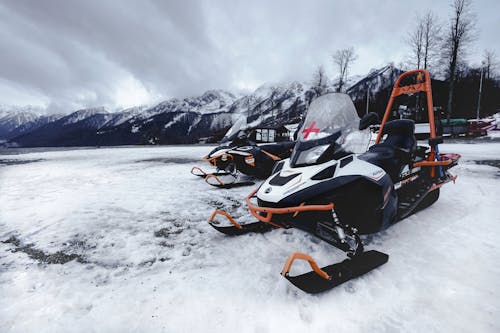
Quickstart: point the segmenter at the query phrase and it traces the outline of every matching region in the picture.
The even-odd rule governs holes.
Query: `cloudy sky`
[[[254,1],[218,0],[207,1],[99,0],[5,0],[0,3],[0,105],[37,105],[48,107],[51,111],[66,112],[82,107],[103,105],[113,107],[152,103],[165,98],[197,95],[208,89],[251,90],[265,82],[277,82],[291,80],[308,80],[315,68],[322,64],[330,76],[335,76],[330,54],[336,49],[354,46],[359,57],[351,70],[352,74],[365,74],[371,69],[393,62],[398,63],[406,58],[408,51],[403,38],[414,22],[416,14],[431,9],[445,22],[449,17],[451,0],[389,1],[290,1]],[[479,64],[484,48],[493,49],[500,58],[500,0],[473,0],[472,7],[477,19],[477,41],[470,46],[468,61]]]

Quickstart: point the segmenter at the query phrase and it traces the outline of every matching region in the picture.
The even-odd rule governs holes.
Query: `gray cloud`
[[[424,0],[418,3],[395,1],[236,1],[232,0],[212,1],[172,1],[134,0],[126,1],[28,0],[4,1],[0,6],[0,104],[49,104],[51,109],[66,112],[81,106],[132,104],[176,96],[195,95],[212,88],[235,89],[253,88],[265,81],[308,80],[314,68],[322,63],[333,76],[330,53],[337,48],[355,46],[359,57],[352,70],[353,74],[364,74],[371,68],[383,65],[390,61],[399,62],[404,58],[407,51],[403,41],[404,34],[412,25],[416,12],[432,9],[444,20],[450,12],[449,3]],[[500,6],[497,0],[474,2],[474,9],[478,18],[479,38],[470,54],[470,60],[477,63],[483,48],[493,48],[500,55],[497,33],[499,27],[498,14]]]

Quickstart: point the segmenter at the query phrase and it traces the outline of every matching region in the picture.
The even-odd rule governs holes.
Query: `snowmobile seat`
[[[261,145],[259,145],[260,148],[265,151],[273,155],[280,157],[281,159],[286,158],[290,156],[290,152],[293,148],[295,144],[295,142],[278,142],[280,143],[276,143]]]
[[[414,134],[415,126],[412,120],[403,119],[387,122],[384,126],[383,131],[383,135],[388,134],[383,142],[371,146],[368,151],[360,156],[361,159],[378,166],[385,170],[390,176],[393,181],[397,181],[401,168],[405,165],[409,164],[411,161],[417,146],[417,142]]]

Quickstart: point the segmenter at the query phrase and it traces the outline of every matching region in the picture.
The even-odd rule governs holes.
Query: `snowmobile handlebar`
[[[284,228],[284,226],[280,224],[271,221],[273,214],[287,214],[292,213],[297,214],[301,212],[308,211],[328,211],[333,209],[334,205],[333,203],[322,205],[307,205],[301,204],[300,206],[296,206],[279,208],[266,207],[262,207],[252,204],[251,199],[256,196],[257,188],[247,196],[245,200],[248,207],[252,215],[262,222],[270,224],[277,227]],[[260,213],[264,213],[266,215],[261,215]]]
[[[282,276],[285,277],[287,276],[290,270],[293,263],[296,259],[306,260],[309,264],[315,273],[327,280],[329,280],[330,276],[324,271],[320,268],[311,256],[304,253],[296,252],[291,255],[288,258],[285,264],[281,273]]]

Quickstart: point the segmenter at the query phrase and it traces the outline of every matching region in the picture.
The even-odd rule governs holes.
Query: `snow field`
[[[226,209],[242,223],[253,221],[242,200],[253,187],[224,190],[213,188],[189,173],[191,166],[206,166],[198,159],[212,148],[200,146],[75,150],[0,156],[0,180],[0,332],[232,332],[236,330],[243,332],[364,332],[368,331],[387,332],[496,332],[500,331],[500,269],[497,264],[500,252],[498,237],[500,169],[490,164],[500,157],[500,143],[441,144],[441,152],[462,153],[461,164],[452,170],[459,176],[456,183],[444,186],[439,200],[431,207],[374,236],[366,237],[366,247],[390,254],[389,263],[372,272],[320,295],[306,295],[278,275],[288,255],[296,251],[309,253],[323,266],[344,259],[341,252],[299,230],[276,230],[265,234],[228,237],[215,231],[205,222],[215,207]],[[78,259],[62,264],[51,263],[46,256],[57,253],[78,255]],[[310,270],[305,263],[296,262],[291,273],[296,274]]]

